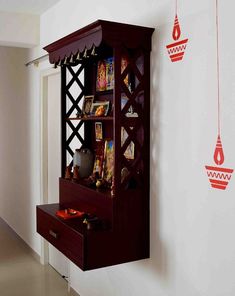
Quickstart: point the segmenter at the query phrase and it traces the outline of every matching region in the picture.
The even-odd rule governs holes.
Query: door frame
[[[56,75],[60,73],[60,68],[52,68],[40,71],[40,204],[48,204],[48,109],[47,105],[48,99],[48,80],[50,76]],[[49,244],[46,240],[41,237],[41,249],[40,260],[41,264],[45,265],[49,263]]]

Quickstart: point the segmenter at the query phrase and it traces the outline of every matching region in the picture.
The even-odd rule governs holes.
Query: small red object
[[[68,208],[70,209],[60,210],[59,209],[56,213],[56,217],[57,216],[63,219],[68,219],[75,218],[84,217],[82,216],[86,213],[82,212],[72,209]]]

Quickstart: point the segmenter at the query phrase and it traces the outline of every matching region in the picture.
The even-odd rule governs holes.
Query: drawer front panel
[[[65,224],[61,221],[45,212],[41,209],[37,208],[37,232],[45,238],[49,242],[54,246],[72,261],[77,264],[83,269],[84,249],[84,241],[83,236]]]

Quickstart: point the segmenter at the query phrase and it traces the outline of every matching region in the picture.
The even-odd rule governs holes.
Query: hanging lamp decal
[[[224,190],[226,189],[229,182],[231,178],[233,171],[233,169],[221,167],[221,165],[223,165],[225,159],[224,154],[221,138],[221,133],[220,110],[220,89],[219,56],[219,48],[218,33],[219,29],[218,22],[218,0],[216,0],[216,39],[217,47],[216,51],[217,61],[217,105],[218,109],[217,114],[217,121],[218,119],[217,125],[218,133],[216,145],[214,153],[214,161],[217,166],[210,166],[206,165],[205,167],[207,171],[207,175],[209,179],[212,188]]]
[[[181,36],[181,30],[178,18],[177,11],[177,0],[174,1],[176,1],[175,10],[175,17],[173,29],[172,34],[173,39],[175,42],[170,44],[166,46],[169,56],[172,62],[174,62],[182,60],[185,52],[188,39],[179,40]]]

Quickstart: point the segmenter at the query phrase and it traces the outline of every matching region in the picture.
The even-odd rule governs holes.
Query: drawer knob
[[[58,233],[54,232],[56,231],[50,230],[49,229],[49,234],[56,239],[58,239]]]

